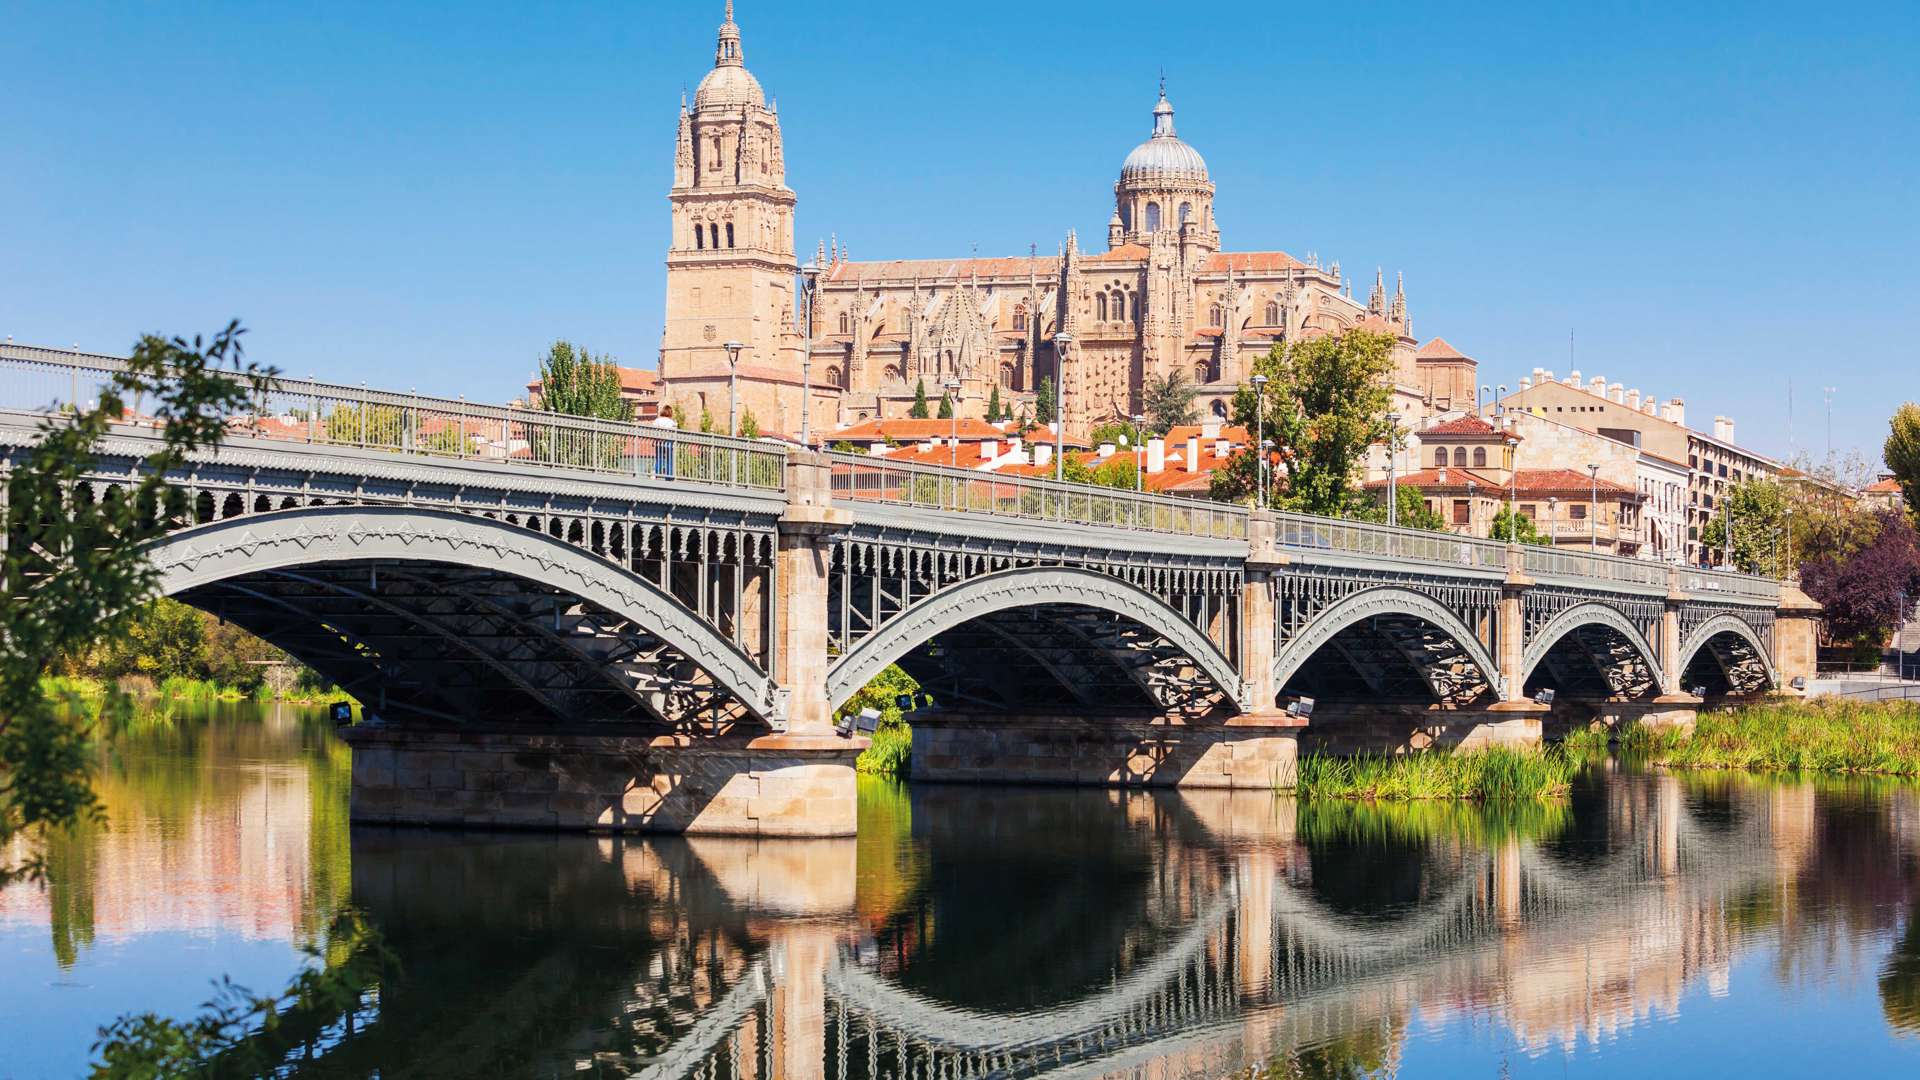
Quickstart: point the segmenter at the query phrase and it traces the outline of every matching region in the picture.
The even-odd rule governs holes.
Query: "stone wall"
[[[1298,727],[1285,722],[1249,726],[1221,723],[1191,725],[1163,720],[1099,721],[1072,717],[935,715],[922,713],[911,718],[913,736],[911,778],[917,781],[1250,789],[1292,788],[1296,778]]]
[[[1533,747],[1542,744],[1544,708],[1468,709],[1442,709],[1410,704],[1382,704],[1374,705],[1323,705],[1314,713],[1311,726],[1302,732],[1301,742],[1308,752],[1319,751],[1332,754],[1373,753],[1400,753],[1432,749],[1479,749],[1491,746]]]
[[[353,749],[352,821],[364,823],[773,836],[843,836],[855,834],[854,760],[866,741],[773,736],[756,739],[704,738],[692,745],[686,736],[624,736],[408,731],[354,726],[342,733]]]

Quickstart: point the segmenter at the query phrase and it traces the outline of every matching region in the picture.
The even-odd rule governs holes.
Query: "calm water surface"
[[[250,706],[219,707],[164,730],[116,738],[99,781],[112,826],[58,843],[50,885],[0,891],[0,1077],[79,1075],[97,1026],[128,1010],[189,1014],[223,974],[263,992],[285,984],[346,904],[364,910],[403,964],[347,1014],[316,1017],[287,1075],[779,1078],[929,1076],[1214,1077],[1259,1064],[1295,1076],[1399,1076],[1920,1075],[1920,790],[1906,786],[1669,776],[1596,765],[1566,804],[1500,813],[1465,807],[1306,807],[1275,798],[871,785],[863,789],[859,840],[789,842],[607,838],[349,829],[345,820],[349,758],[316,714]]]

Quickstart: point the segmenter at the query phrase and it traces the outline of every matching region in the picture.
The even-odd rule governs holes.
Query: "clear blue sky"
[[[1835,385],[1834,443],[1877,453],[1893,404],[1920,395],[1920,4],[1410,6],[1121,3],[808,4],[740,0],[747,63],[779,102],[804,248],[834,230],[859,258],[1051,251],[1069,227],[1101,245],[1118,162],[1147,133],[1157,71],[1164,65],[1181,133],[1208,157],[1227,247],[1317,252],[1369,283],[1375,266],[1405,273],[1417,333],[1444,336],[1482,362],[1482,382],[1511,384],[1535,365],[1597,374],[1686,401],[1695,427],[1731,413],[1744,443],[1784,456],[1791,376],[1800,446],[1825,453],[1819,386]],[[0,42],[0,335],[120,351],[142,330],[192,331],[242,317],[256,357],[284,368],[494,399],[508,397],[557,335],[650,367],[659,343],[674,127],[680,93],[709,68],[721,3],[85,3],[6,3]]]

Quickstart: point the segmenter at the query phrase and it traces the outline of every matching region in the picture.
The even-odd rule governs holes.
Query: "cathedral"
[[[1066,430],[1079,435],[1106,421],[1139,413],[1146,387],[1176,375],[1195,388],[1202,415],[1224,417],[1239,384],[1274,344],[1359,328],[1394,336],[1394,406],[1410,421],[1475,405],[1476,363],[1440,339],[1418,343],[1399,281],[1390,296],[1380,271],[1363,303],[1339,265],[1277,251],[1224,251],[1209,168],[1199,151],[1179,137],[1164,84],[1152,109],[1150,135],[1125,156],[1115,183],[1104,251],[1087,250],[1070,230],[1054,256],[853,261],[837,240],[814,252],[815,288],[806,296],[794,247],[795,192],[787,187],[777,107],[744,65],[741,34],[728,0],[712,66],[679,116],[665,320],[660,357],[661,399],[689,417],[704,410],[724,424],[730,374],[737,375],[740,401],[763,430],[797,434],[805,394],[814,431],[907,414],[922,382],[933,399],[956,381],[960,417],[983,417],[996,388],[1008,411],[1031,413],[1043,380],[1059,383]],[[730,370],[727,342],[741,344],[737,373]]]

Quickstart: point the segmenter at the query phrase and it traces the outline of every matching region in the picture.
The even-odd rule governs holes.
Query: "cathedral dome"
[[[1173,119],[1173,108],[1166,98],[1163,88],[1158,102],[1153,110],[1154,124],[1152,137],[1132,149],[1123,163],[1120,180],[1175,178],[1205,181],[1208,177],[1205,161],[1198,151],[1176,136]]]
[[[721,66],[713,69],[699,83],[694,99],[694,108],[750,105],[764,108],[764,93],[756,78],[742,66]]]

